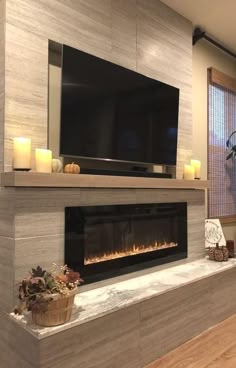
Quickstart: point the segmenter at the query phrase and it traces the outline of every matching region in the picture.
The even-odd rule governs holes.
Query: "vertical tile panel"
[[[5,140],[4,155],[5,171],[11,170],[12,166],[12,138],[16,136],[24,136],[32,139],[32,153],[35,147],[47,148],[47,120],[48,78],[48,40],[34,34],[24,31],[9,24],[6,24],[6,68],[5,91]]]
[[[3,1],[0,1],[0,51],[1,49],[0,56],[0,171],[3,171],[3,166],[4,136],[4,113],[5,91],[5,25],[3,17],[4,10],[3,5]]]
[[[0,340],[1,362],[0,364],[1,368],[41,368],[40,362],[39,345],[38,340],[26,331],[14,321],[13,321],[8,317],[7,319],[4,313],[0,312],[0,323],[1,327],[0,332]]]
[[[112,62],[116,63],[136,71],[136,30],[137,32],[136,19],[137,15],[136,8],[136,0],[112,0],[112,35],[111,33],[112,41]]]
[[[207,278],[190,284],[146,301],[140,303],[140,340],[141,366],[144,367],[161,356],[177,347],[193,337],[197,335],[212,325],[210,309],[209,295],[211,291],[211,278]]]
[[[111,52],[111,0],[49,0],[7,0],[6,16],[7,22],[27,31],[34,33],[48,39],[71,46],[96,55],[108,59]]]
[[[15,251],[14,234],[15,227],[14,218],[14,194],[15,190],[12,188],[4,188],[0,187],[0,251],[0,296],[1,294],[0,303],[0,311],[10,312],[13,307],[13,295],[15,286],[14,281],[14,249]]]
[[[97,319],[93,321],[89,322],[47,338],[40,341],[41,361],[42,367],[47,368],[60,368],[63,364],[71,368],[75,368],[79,367],[84,368],[141,368],[140,364],[139,343],[139,312],[137,306],[132,306]]]
[[[3,22],[4,23],[6,19],[6,0],[0,0],[0,22]]]
[[[1,297],[0,302],[0,311],[11,312],[14,305],[13,295],[15,290],[14,275],[14,239],[0,236],[0,293]]]

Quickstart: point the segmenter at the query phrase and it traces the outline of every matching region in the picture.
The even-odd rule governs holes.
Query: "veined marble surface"
[[[71,320],[66,324],[54,327],[40,327],[32,323],[30,313],[20,316],[10,315],[16,322],[20,324],[33,335],[40,339],[68,329],[129,306],[185,285],[213,275],[232,268],[236,266],[236,260],[235,258],[225,262],[216,262],[203,259],[177,266],[138,277],[95,289],[79,294],[75,297],[75,303]]]

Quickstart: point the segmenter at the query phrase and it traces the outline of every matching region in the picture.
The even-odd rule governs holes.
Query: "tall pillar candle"
[[[184,169],[183,178],[186,180],[194,180],[194,167],[191,165],[184,165]]]
[[[201,175],[201,162],[198,160],[191,160],[191,164],[194,168],[194,175],[195,179],[200,179]]]
[[[52,152],[51,150],[35,148],[35,167],[37,172],[51,173],[52,171]]]
[[[13,138],[13,169],[16,170],[23,170],[27,171],[31,169],[31,139],[29,138],[17,137],[18,138]]]

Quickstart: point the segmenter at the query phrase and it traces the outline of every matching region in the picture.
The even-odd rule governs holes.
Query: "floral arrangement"
[[[81,273],[75,272],[66,266],[66,265],[59,267],[54,263],[50,271],[44,270],[39,266],[31,271],[28,277],[23,279],[19,284],[19,302],[18,306],[14,309],[15,314],[20,314],[26,309],[29,311],[41,311],[45,312],[48,308],[48,304],[53,300],[52,294],[68,295],[71,291],[76,289],[79,284],[83,281],[80,276]]]

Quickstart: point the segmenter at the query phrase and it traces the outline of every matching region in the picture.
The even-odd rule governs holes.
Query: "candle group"
[[[201,166],[201,162],[198,160],[191,160],[191,164],[194,168],[194,178],[196,179],[200,179],[201,175],[200,174]]]
[[[41,172],[50,173],[52,172],[52,151],[50,150],[44,149],[40,149],[36,148],[35,151],[35,168],[37,172]]]
[[[185,165],[184,166],[183,178],[186,180],[189,180],[200,179],[201,162],[198,160],[191,160],[191,164]]]
[[[29,138],[18,137],[13,139],[13,170],[31,170],[31,139]],[[51,150],[35,148],[35,170],[39,172],[52,173],[52,152]]]
[[[186,180],[194,180],[194,167],[191,165],[184,165],[184,173],[183,178]]]
[[[13,169],[16,170],[30,170],[31,168],[31,139],[27,138],[19,137],[13,139]]]

